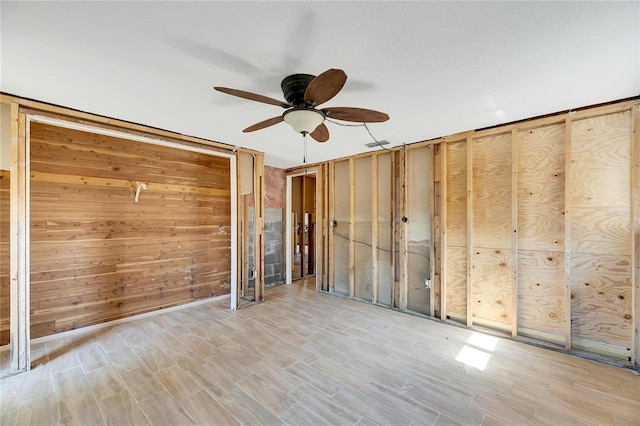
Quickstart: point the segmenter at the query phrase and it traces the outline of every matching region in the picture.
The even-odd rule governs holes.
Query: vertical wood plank
[[[350,217],[349,226],[349,296],[354,298],[355,292],[355,158],[349,158],[349,190],[350,208],[349,219]]]
[[[470,327],[473,325],[473,278],[474,280],[473,271],[474,260],[473,257],[474,250],[473,243],[473,139],[470,137],[467,138],[467,216],[467,289],[467,313],[466,311],[467,326]]]
[[[408,305],[408,278],[409,274],[408,267],[408,249],[407,226],[408,196],[407,191],[407,160],[406,145],[401,149],[400,172],[400,204],[400,213],[402,220],[400,227],[400,262],[399,266],[401,270],[399,289],[399,309],[406,312]]]
[[[324,189],[323,172],[322,174],[323,167],[321,166],[316,168],[316,190],[315,197],[316,201],[315,210],[315,248],[314,252],[316,257],[315,267],[316,285],[316,292],[323,288],[324,262],[324,240],[325,232],[324,228],[325,224],[324,217],[324,209],[323,197]]]
[[[564,245],[565,255],[565,267],[564,271],[565,279],[565,297],[564,301],[565,307],[565,326],[564,330],[565,344],[565,349],[570,350],[572,345],[571,308],[571,284],[572,280],[571,271],[571,248],[572,244],[571,233],[571,153],[572,142],[571,135],[572,122],[571,115],[567,115],[565,122],[565,217],[565,241]]]
[[[372,268],[372,303],[377,303],[379,274],[378,265],[379,258],[378,253],[378,239],[379,241],[378,228],[378,155],[372,155],[371,172],[371,194],[372,230],[371,250]]]
[[[10,332],[11,336],[10,355],[11,371],[24,371],[30,369],[30,335],[29,294],[30,290],[29,277],[29,179],[30,172],[29,155],[29,124],[25,114],[20,113],[18,104],[11,103],[11,138],[10,229],[11,264],[10,271],[11,278],[10,289]]]
[[[258,270],[258,276],[254,284],[255,300],[259,302],[264,301],[264,211],[264,154],[256,154],[255,159],[255,168],[254,172],[256,177],[255,193],[256,199],[254,210],[255,217],[254,226],[255,236],[254,247],[255,251],[254,258],[254,262]]]
[[[249,195],[242,195],[241,209],[242,215],[242,260],[242,265],[241,284],[238,288],[238,304],[241,296],[247,296],[250,278],[249,250],[249,243],[250,239],[249,226],[250,219],[249,214]]]
[[[436,284],[436,275],[435,271],[436,265],[436,243],[440,241],[436,234],[436,225],[435,221],[436,217],[436,204],[435,200],[436,184],[436,163],[440,157],[436,155],[436,146],[431,144],[430,148],[431,152],[431,159],[432,165],[430,173],[429,185],[430,205],[430,218],[429,257],[430,261],[429,278],[431,284],[429,290],[429,316],[435,316],[436,294],[435,290]],[[440,170],[438,166],[438,172]]]
[[[399,156],[399,151],[395,151],[390,154],[392,155],[391,162],[391,195],[390,200],[391,222],[391,241],[390,245],[391,251],[391,293],[391,298],[390,307],[394,308],[398,307],[397,293],[396,289],[399,284],[396,279],[398,273],[397,268],[398,259],[396,252],[396,246],[398,242],[397,235],[397,231],[398,231],[396,222],[399,214],[400,214],[399,209],[396,208],[398,194],[397,187],[398,166]]]
[[[511,164],[512,168],[511,172],[512,178],[511,192],[512,232],[512,242],[511,246],[512,254],[512,285],[511,289],[512,297],[512,302],[511,333],[513,338],[517,337],[518,321],[518,233],[518,166],[518,132],[516,128],[512,128],[512,147],[511,145],[512,154]]]
[[[640,271],[640,262],[637,257],[640,256],[640,105],[635,105],[632,110],[632,134],[631,148],[632,168],[631,172],[632,204],[632,246],[632,294],[632,316],[634,323],[634,331],[632,335],[632,364],[637,367],[640,367]]]
[[[334,236],[335,227],[332,226],[329,231],[328,240],[329,265],[328,276],[328,286],[327,290],[331,292],[335,292],[335,234]],[[328,165],[328,196],[328,216],[331,221],[335,221],[335,200],[334,196],[335,192],[335,161],[330,161]]]
[[[447,317],[447,266],[448,262],[447,253],[447,210],[448,191],[447,178],[448,174],[447,157],[448,148],[446,144],[442,144],[440,150],[441,172],[441,201],[440,210],[441,236],[440,251],[441,255],[440,280],[440,319],[445,320]]]

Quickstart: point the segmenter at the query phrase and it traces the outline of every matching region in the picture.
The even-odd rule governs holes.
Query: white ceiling
[[[329,68],[341,68],[350,76],[342,92],[322,106],[350,106],[374,109],[390,114],[389,122],[368,125],[375,138],[399,145],[569,109],[640,95],[640,2],[239,2],[12,2],[0,1],[0,91],[12,94],[265,152],[266,164],[285,168],[303,163],[303,139],[284,123],[254,133],[241,133],[246,126],[283,113],[281,108],[237,98],[214,91],[212,86],[225,86],[283,99],[279,81],[292,73],[318,74]],[[331,139],[323,145],[309,140],[307,162],[316,162],[370,150],[363,145],[373,140],[364,127],[343,127],[328,122]]]

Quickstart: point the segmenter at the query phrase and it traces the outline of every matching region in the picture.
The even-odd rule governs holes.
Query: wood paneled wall
[[[33,338],[210,297],[229,293],[231,268],[230,191],[230,159],[32,122],[30,131],[31,147],[31,334]],[[147,189],[141,189],[138,203],[134,202],[137,182],[146,183]]]
[[[10,224],[9,220],[10,214],[10,172],[7,170],[0,170],[0,347],[9,343],[10,323],[10,239]]]
[[[389,244],[377,245],[372,252],[398,246],[398,264],[385,257],[387,265],[376,265],[377,283],[384,272],[398,290],[399,308],[473,326],[489,327],[517,338],[533,339],[566,350],[583,351],[640,365],[640,283],[638,257],[640,253],[640,102],[636,100],[595,107],[475,132],[474,131],[395,149],[393,154],[400,183],[398,196],[391,202],[392,212],[387,212],[387,206],[375,205],[371,216],[392,216],[399,230]],[[337,292],[347,295],[348,283],[358,279],[359,257],[354,260],[346,248],[359,242],[351,232],[347,242],[345,226],[361,221],[359,206],[349,214],[348,189],[363,178],[346,166],[361,163],[367,158],[378,159],[384,154],[377,152],[329,162],[335,168],[334,193],[329,195],[338,225],[333,231],[340,243],[332,245],[335,273],[331,278]],[[429,247],[419,253],[430,258],[416,263],[414,253],[424,245]],[[424,291],[424,274],[431,274],[432,288]],[[369,172],[374,183],[383,174],[378,168]],[[425,149],[431,149],[432,155],[420,156]],[[364,298],[351,290],[348,295]],[[420,227],[422,221],[433,225]],[[397,221],[405,215],[408,221]]]

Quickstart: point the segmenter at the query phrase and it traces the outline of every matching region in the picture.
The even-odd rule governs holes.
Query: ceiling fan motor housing
[[[315,77],[314,75],[306,74],[294,74],[284,78],[281,83],[281,87],[286,101],[291,105],[295,107],[306,105],[304,98],[305,92],[309,84]]]

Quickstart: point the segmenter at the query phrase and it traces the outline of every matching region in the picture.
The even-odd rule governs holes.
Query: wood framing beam
[[[355,158],[349,158],[349,194],[350,198],[349,223],[349,297],[355,297]]]
[[[441,234],[440,251],[441,255],[440,274],[440,319],[445,320],[447,317],[447,257],[447,210],[448,190],[447,186],[448,174],[447,158],[448,144],[441,144],[440,154],[441,168],[441,178],[440,197],[441,201],[440,212]]]
[[[333,292],[335,291],[335,234],[334,236],[335,227],[331,225],[328,235],[328,251],[329,255],[328,284],[328,291]],[[328,165],[328,214],[329,220],[335,223],[335,161],[330,161]]]
[[[474,250],[473,243],[473,138],[467,137],[467,144],[467,218],[467,278],[467,307],[466,318],[467,326],[470,327],[473,325],[473,280],[474,276],[473,271]]]
[[[323,175],[323,166],[320,166],[315,169],[315,190],[315,213],[314,215],[315,225],[314,229],[315,233],[315,248],[314,252],[316,257],[315,266],[314,270],[316,279],[316,291],[323,289],[324,261],[324,243],[326,221],[324,220],[323,201],[324,186]]]
[[[512,131],[512,141],[511,148],[512,152],[511,163],[511,174],[512,178],[511,187],[511,211],[512,215],[511,219],[512,237],[511,247],[512,253],[512,285],[511,289],[512,295],[511,324],[511,334],[513,338],[517,337],[518,323],[518,166],[518,131],[515,127]]]
[[[631,156],[632,160],[631,175],[632,234],[632,269],[631,267],[632,275],[631,279],[632,287],[632,311],[631,313],[633,321],[632,346],[632,364],[640,368],[640,262],[637,256],[640,256],[640,105],[634,105],[631,111],[632,116],[631,147]]]
[[[247,296],[250,278],[249,250],[249,243],[250,239],[249,226],[250,221],[249,214],[249,195],[242,195],[241,209],[242,215],[242,225],[241,242],[242,240],[241,248],[242,270],[240,283],[242,284],[238,288],[238,297]]]
[[[20,111],[17,103],[11,103],[11,126],[10,130],[11,138],[10,221],[10,361],[11,371],[27,371],[30,367],[30,338],[29,255],[29,222],[29,185],[30,181],[29,144],[29,124],[25,115]]]
[[[260,302],[264,301],[264,155],[260,154],[255,154],[255,168],[254,172],[256,181],[254,189],[255,198],[254,215],[254,232],[255,236],[254,245],[254,262],[257,272],[257,277],[254,282],[254,296],[256,301]]]
[[[391,222],[391,240],[390,244],[391,254],[390,258],[391,264],[390,270],[391,278],[391,291],[390,308],[398,308],[397,287],[400,285],[396,279],[398,272],[396,267],[398,260],[396,252],[397,236],[398,231],[396,222],[399,214],[399,212],[396,208],[398,193],[397,183],[398,181],[398,173],[399,151],[395,151],[391,153],[391,178],[390,187],[391,193],[390,200]]]
[[[564,250],[565,259],[564,260],[565,296],[564,300],[565,316],[564,320],[565,322],[564,332],[565,342],[565,349],[570,351],[572,344],[571,307],[571,287],[572,283],[571,266],[571,247],[572,243],[571,234],[571,158],[572,136],[572,118],[568,115],[565,119],[565,186],[564,195],[565,199],[564,218],[564,229],[565,233]]]
[[[130,131],[132,134],[137,133],[142,133],[168,139],[178,140],[189,143],[195,143],[201,145],[205,145],[212,148],[216,148],[221,152],[229,153],[237,148],[231,145],[176,133],[160,129],[85,112],[78,111],[37,101],[4,94],[0,94],[0,103],[15,103],[19,105],[23,113],[47,116],[60,118],[62,117],[66,120],[86,123],[88,121],[105,128],[116,128]],[[243,148],[237,151],[242,151],[253,154],[259,154],[261,152]]]
[[[408,209],[407,204],[407,164],[407,160],[406,145],[401,149],[400,168],[400,213],[401,217],[400,232],[400,248],[399,253],[400,257],[399,262],[400,271],[399,292],[399,304],[398,308],[402,311],[406,311],[408,308],[408,240],[407,236],[408,229],[407,221],[408,223],[407,213]]]
[[[429,291],[429,316],[435,316],[436,278],[436,244],[440,239],[436,235],[436,230],[440,227],[436,225],[436,220],[440,218],[436,214],[436,187],[437,189],[436,178],[439,183],[439,177],[436,177],[436,167],[438,174],[440,170],[439,165],[436,166],[438,156],[436,155],[437,145],[432,145],[429,147],[431,155],[431,167],[429,183],[430,205],[430,218],[429,222],[430,226],[429,247],[429,278],[430,282]]]

